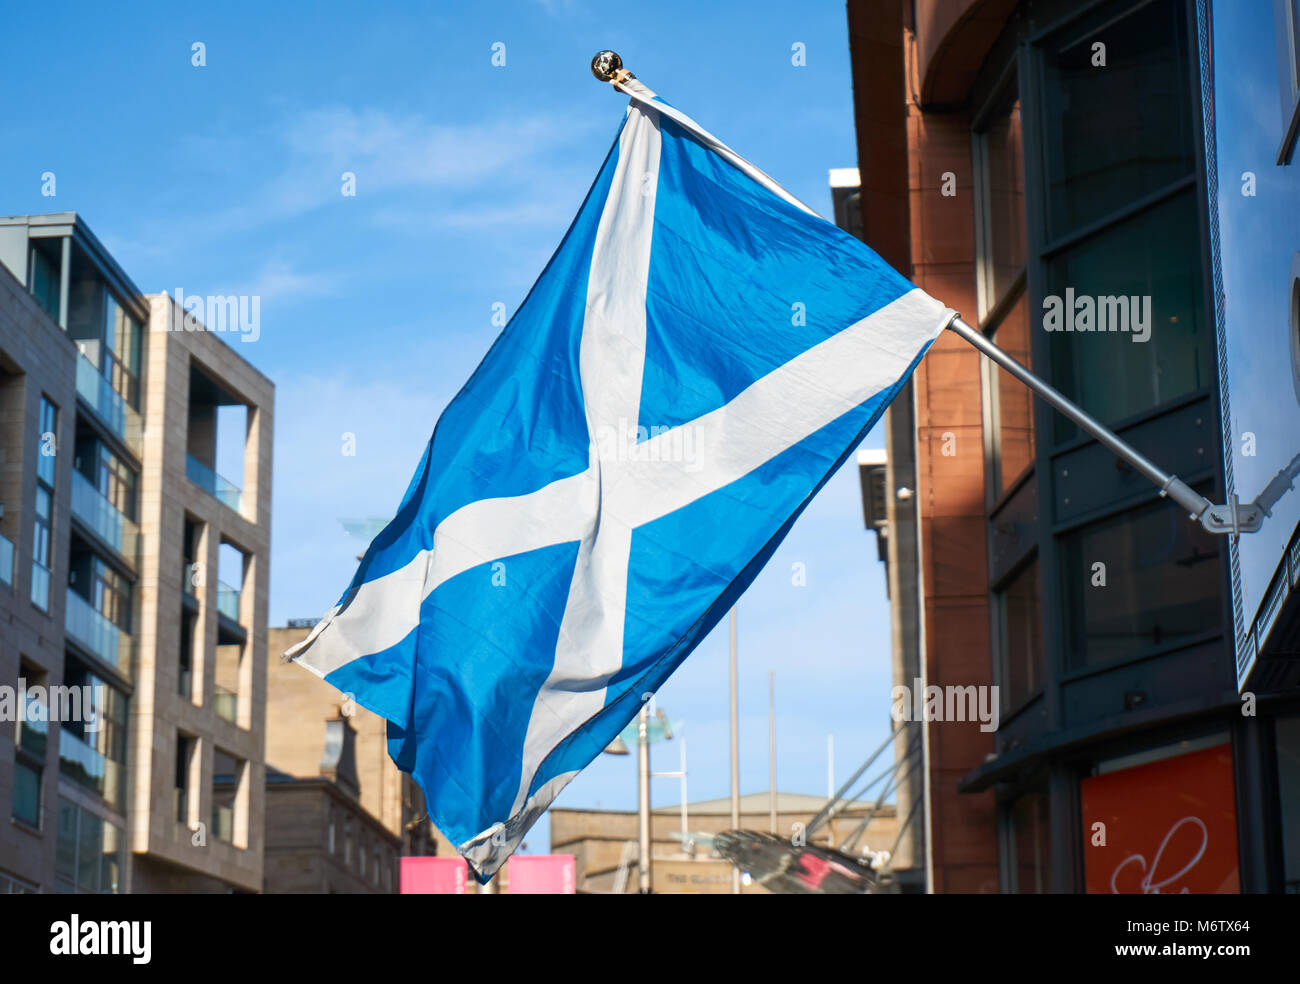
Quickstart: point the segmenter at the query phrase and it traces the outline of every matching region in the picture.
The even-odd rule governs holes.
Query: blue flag
[[[566,784],[605,748],[750,585],[812,497],[874,424],[953,312],[908,282],[863,244],[823,219],[639,82],[624,83],[632,99],[620,131],[576,219],[524,302],[439,421],[394,520],[373,540],[343,598],[288,655],[389,722],[389,753],[422,786],[431,818],[486,882]]]

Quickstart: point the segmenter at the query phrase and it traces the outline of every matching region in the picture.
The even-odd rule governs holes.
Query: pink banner
[[[467,863],[463,857],[435,857],[409,856],[400,858],[400,894],[466,894],[467,876]]]
[[[575,894],[575,856],[567,855],[526,855],[509,857],[507,864],[508,894]]]

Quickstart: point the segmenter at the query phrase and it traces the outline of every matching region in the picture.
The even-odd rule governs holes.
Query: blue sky
[[[261,336],[255,343],[231,342],[276,384],[271,623],[324,613],[348,582],[363,544],[343,531],[338,519],[391,515],[440,413],[495,338],[493,304],[513,312],[564,233],[619,127],[626,100],[592,78],[587,65],[596,49],[614,47],[638,76],[824,214],[830,212],[827,169],[856,164],[845,10],[842,2],[613,4],[591,0],[519,0],[511,3],[435,4],[228,3],[191,13],[160,4],[13,7],[0,46],[9,92],[0,128],[0,210],[7,214],[77,210],[143,291],[261,295]],[[777,675],[778,785],[788,791],[825,793],[827,733],[835,733],[841,778],[888,732],[889,612],[873,537],[863,529],[856,468],[851,462],[826,486],[741,604],[742,792],[767,789],[767,674]],[[728,794],[727,639],[724,621],[660,692],[659,703],[689,734],[691,799]],[[560,806],[632,807],[635,801],[634,760],[604,756],[560,795]],[[656,780],[656,803],[677,802],[676,780]],[[677,768],[672,744],[656,748],[656,768]],[[41,174],[55,173],[57,196],[41,196]],[[356,197],[340,194],[345,170],[356,174]],[[206,67],[190,64],[194,42],[206,45]],[[807,586],[791,584],[794,563],[806,565]],[[505,44],[505,67],[492,66],[494,43]],[[790,63],[795,42],[806,48],[806,66]],[[342,454],[344,434],[355,435],[355,457]]]

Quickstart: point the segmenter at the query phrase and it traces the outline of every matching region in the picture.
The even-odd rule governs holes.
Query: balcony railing
[[[94,791],[117,809],[121,809],[123,796],[123,768],[121,764],[108,757],[64,728],[60,733],[59,744],[60,772],[74,781]]]
[[[65,627],[68,635],[105,663],[113,668],[130,680],[132,673],[133,639],[130,635],[93,608],[91,604],[74,591],[67,591]]]
[[[111,546],[134,566],[138,558],[139,529],[136,523],[124,515],[87,479],[80,472],[73,470],[71,505],[73,515],[82,521],[106,543]]]
[[[142,424],[141,417],[113,387],[109,380],[105,378],[85,355],[79,355],[77,363],[76,386],[77,392],[90,406],[111,431],[123,440],[131,451],[138,456],[141,452]]]
[[[239,619],[240,595],[240,590],[218,580],[217,608],[219,612],[237,623]]]
[[[11,541],[0,533],[0,583],[12,589],[13,579],[14,557],[14,547]]]
[[[240,489],[202,462],[192,456],[187,456],[187,476],[189,480],[203,489],[236,512],[240,512],[242,493]]]

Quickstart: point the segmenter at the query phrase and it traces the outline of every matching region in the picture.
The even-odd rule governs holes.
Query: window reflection
[[[1072,667],[1094,666],[1139,656],[1148,651],[1165,648],[1220,629],[1219,580],[1219,539],[1187,520],[1183,512],[1162,499],[1135,511],[1091,525],[1061,538],[1061,594],[1066,601],[1067,657]]]
[[[1067,302],[1081,298],[1129,298],[1129,331],[1054,331],[1048,334],[1054,381],[1059,388],[1104,423],[1111,424],[1210,386],[1210,336],[1203,308],[1200,240],[1195,193],[1190,189],[1059,256],[1048,264],[1049,291],[1060,300],[1067,325],[1071,323]],[[1147,341],[1138,341],[1132,299],[1150,298]],[[1077,427],[1061,414],[1055,414],[1057,440],[1066,440],[1077,434]],[[1099,324],[1094,310],[1093,328]]]
[[[1038,585],[1038,564],[1036,558],[1010,581],[998,595],[998,611],[1003,657],[1002,694],[1004,709],[1011,710],[1018,708],[1042,686],[1043,672],[1040,595]]]
[[[1021,113],[1020,100],[1013,95],[1007,98],[1008,105],[996,115],[982,135],[984,151],[984,192],[987,211],[986,233],[987,239],[985,265],[990,306],[1003,296],[1015,281],[1026,261],[1026,228]]]
[[[1033,395],[1026,386],[998,367],[989,367],[992,374],[992,394],[994,418],[996,422],[994,474],[995,495],[1004,494],[1034,461]],[[1027,295],[1022,294],[994,333],[993,340],[1002,349],[1023,365],[1031,368],[1029,307]]]
[[[1044,154],[1048,203],[1048,238],[1054,240],[1175,181],[1192,174],[1195,167],[1187,26],[1182,3],[1158,0],[1099,28],[1088,23],[1044,58]],[[1098,64],[1099,45],[1104,46],[1104,67]]]

